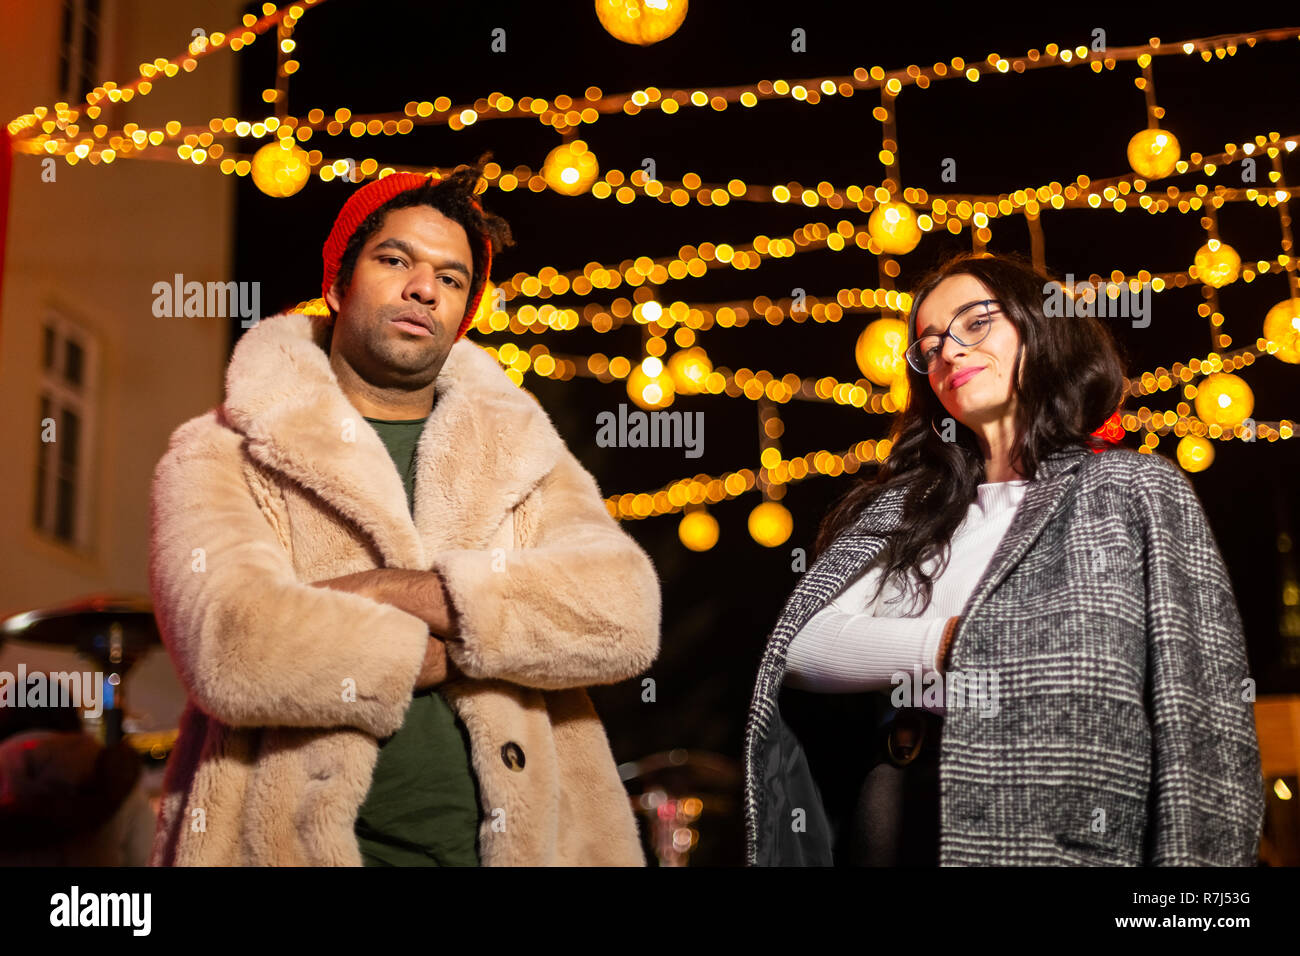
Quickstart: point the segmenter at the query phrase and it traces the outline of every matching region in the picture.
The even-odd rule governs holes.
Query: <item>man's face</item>
[[[341,298],[337,280],[325,299],[337,314],[330,352],[338,355],[366,381],[379,388],[421,388],[435,380],[449,353],[466,310],[472,273],[472,252],[464,227],[429,206],[416,206],[390,211],[381,227],[360,251],[350,284]]]

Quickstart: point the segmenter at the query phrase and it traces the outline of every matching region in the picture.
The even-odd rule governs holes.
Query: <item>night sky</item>
[[[406,102],[447,96],[460,105],[497,91],[514,97],[580,95],[593,83],[607,93],[852,74],[854,68],[1021,55],[1031,48],[1088,44],[1099,26],[1112,47],[1280,27],[1265,5],[1240,5],[1233,16],[1206,21],[1176,4],[1163,15],[1074,7],[1004,23],[989,8],[896,5],[788,4],[775,14],[749,4],[696,2],[676,36],[646,49],[620,43],[600,28],[590,2],[504,5],[384,4],[331,0],[303,17],[294,34],[302,67],[290,82],[289,110],[401,111]],[[795,531],[785,546],[768,551],[745,530],[757,491],[709,508],[722,527],[718,546],[698,555],[678,543],[676,514],[624,525],[656,562],[664,597],[662,653],[652,669],[658,701],[642,704],[639,680],[592,691],[620,762],[676,747],[714,751],[737,760],[760,648],[796,581],[789,550],[810,547],[821,514],[858,479],[817,477],[787,488]],[[932,192],[1003,193],[1085,175],[1098,179],[1129,173],[1124,145],[1147,121],[1135,63],[1098,74],[1077,66],[936,82],[927,90],[905,87],[897,102],[902,183]],[[694,171],[706,182],[877,184],[883,179],[875,90],[812,105],[763,100],[758,107],[605,116],[579,130],[606,169],[634,170],[652,156],[661,180]],[[510,222],[518,244],[494,261],[494,277],[673,254],[686,242],[748,243],[756,234],[785,235],[811,221],[866,220],[860,211],[740,202],[717,208],[492,190],[483,202]],[[1295,492],[1300,446],[1293,441],[1217,443],[1214,466],[1192,478],[1232,575],[1260,692],[1297,692],[1300,674],[1279,664],[1277,532],[1286,527],[1296,537]],[[656,490],[676,478],[756,466],[759,448],[755,403],[723,396],[678,397],[672,409],[706,412],[705,454],[688,460],[680,450],[597,448],[595,415],[628,400],[623,382],[552,381],[530,374],[524,380],[605,494]],[[1300,134],[1294,40],[1266,43],[1205,64],[1198,55],[1155,58],[1156,96],[1183,151],[1213,153],[1262,133]],[[240,178],[234,279],[260,281],[265,315],[319,294],[321,244],[352,186],[314,181],[292,199],[269,199]],[[1043,212],[1047,265],[1077,275],[1185,270],[1205,238],[1198,215],[1103,209]],[[431,125],[406,136],[311,138],[329,159],[370,154],[384,162],[450,167],[489,152],[506,169],[522,163],[536,170],[561,136],[535,120],[482,120],[462,133]],[[699,335],[714,364],[856,381],[853,345],[868,316],[852,314],[837,322],[714,328]],[[853,250],[805,252],[746,271],[712,270],[703,278],[667,283],[655,297],[701,304],[805,289],[813,296],[878,285],[876,256]],[[1208,354],[1209,323],[1195,314],[1202,290],[1197,284],[1154,296],[1154,322],[1144,330],[1113,321],[1133,374]],[[888,418],[832,404],[797,401],[781,406],[786,454],[835,449],[888,434]],[[1259,337],[1265,310],[1287,296],[1284,278],[1275,273],[1221,290],[1220,302],[1235,349]],[[1241,373],[1255,393],[1255,419],[1270,422],[1300,414],[1300,368],[1263,355]],[[1220,233],[1248,262],[1280,252],[1278,210],[1239,201],[1219,210]],[[626,326],[609,333],[501,334],[481,341],[544,343],[558,353],[639,355],[641,330]],[[241,56],[240,116],[266,116],[261,90],[274,84],[274,43],[258,42]],[[945,255],[970,248],[970,235],[937,231],[900,260],[902,290]],[[990,251],[1030,251],[1022,217],[993,220]],[[632,291],[619,289],[543,300],[559,305],[607,303]],[[1177,389],[1125,403],[1170,409],[1182,396]],[[1223,173],[1170,179],[1179,187],[1235,183]],[[1288,183],[1300,182],[1300,157],[1292,153],[1284,165]],[[506,29],[507,53],[490,53],[490,32]],[[957,183],[939,180],[944,157],[957,160]],[[791,52],[791,30],[806,30],[807,52]],[[1172,459],[1177,439],[1170,434],[1158,449]]]

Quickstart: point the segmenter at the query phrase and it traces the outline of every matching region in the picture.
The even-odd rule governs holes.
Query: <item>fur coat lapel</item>
[[[416,458],[415,515],[412,521],[401,480],[379,436],[345,396],[324,352],[329,332],[328,318],[286,313],[264,319],[237,343],[228,367],[225,415],[232,426],[247,436],[247,450],[254,459],[312,490],[370,538],[388,567],[426,569],[433,555],[452,546],[482,546],[507,514],[554,467],[563,450],[562,441],[538,401],[512,383],[494,359],[479,346],[463,338],[453,346],[436,382],[434,407],[421,434]]]

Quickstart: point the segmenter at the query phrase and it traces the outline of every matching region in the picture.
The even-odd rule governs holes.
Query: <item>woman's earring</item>
[[[940,439],[942,441],[948,442],[952,440],[952,438],[945,438],[943,434],[941,434],[935,426],[934,423],[933,417],[931,417],[930,422],[932,430]],[[949,423],[953,420],[950,418],[944,420]]]

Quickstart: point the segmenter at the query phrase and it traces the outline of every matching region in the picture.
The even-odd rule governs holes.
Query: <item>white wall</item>
[[[226,319],[158,319],[152,315],[152,285],[178,274],[202,281],[231,280],[235,182],[215,168],[133,159],[71,167],[59,158],[56,182],[42,182],[40,156],[15,154],[0,319],[0,548],[0,617],[105,592],[147,595],[148,503],[151,473],[176,425],[220,402],[228,331]],[[80,555],[39,535],[32,526],[38,423],[42,316],[52,304],[93,330],[100,348],[89,480],[89,551]],[[138,76],[138,64],[181,53],[196,27],[224,31],[238,22],[241,5],[233,0],[103,0],[104,48],[95,82],[113,79],[121,87]],[[60,100],[57,89],[62,2],[0,2],[0,123]],[[84,129],[101,122],[114,129],[130,121],[151,128],[173,119],[193,126],[234,113],[238,54],[226,49],[201,59],[194,72],[154,82],[151,94],[105,107],[97,120],[80,119]],[[128,685],[128,706],[155,728],[173,727],[183,698],[161,650]],[[0,670],[14,671],[20,659],[31,669],[62,669],[75,659],[12,643],[0,648]]]

